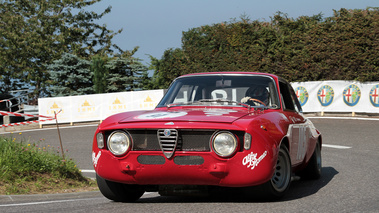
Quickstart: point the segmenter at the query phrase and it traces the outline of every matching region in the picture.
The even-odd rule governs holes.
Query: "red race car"
[[[270,74],[246,72],[214,72],[210,73],[189,74],[179,77],[172,83],[167,92],[153,111],[137,111],[121,113],[108,117],[99,126],[94,136],[92,158],[99,189],[104,196],[111,200],[123,202],[137,201],[147,191],[157,191],[163,195],[217,188],[234,188],[239,187],[248,193],[249,189],[259,188],[258,194],[270,198],[281,198],[289,188],[293,174],[304,178],[317,179],[321,174],[321,135],[312,122],[303,116],[301,106],[291,85],[280,77]]]

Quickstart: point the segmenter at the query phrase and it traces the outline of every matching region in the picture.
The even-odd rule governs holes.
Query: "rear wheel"
[[[114,201],[119,202],[133,202],[137,200],[143,195],[145,191],[143,187],[138,185],[131,185],[114,182],[106,180],[102,178],[96,174],[96,178],[99,189],[102,194],[107,198]]]
[[[304,170],[300,171],[298,175],[303,178],[306,179],[312,180],[319,179],[321,176],[322,163],[321,150],[320,143],[318,142],[317,141],[316,146],[314,152],[307,166]]]

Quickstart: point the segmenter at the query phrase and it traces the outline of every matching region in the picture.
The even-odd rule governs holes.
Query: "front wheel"
[[[287,147],[281,144],[278,154],[277,162],[276,164],[274,173],[271,179],[265,183],[257,187],[258,191],[255,197],[259,197],[264,199],[275,200],[283,197],[288,190],[291,182],[291,177],[292,173],[290,156]]]
[[[143,187],[138,185],[131,185],[114,182],[106,180],[102,178],[96,174],[96,178],[99,189],[102,194],[107,198],[116,202],[133,202],[137,200],[143,195],[145,191]]]

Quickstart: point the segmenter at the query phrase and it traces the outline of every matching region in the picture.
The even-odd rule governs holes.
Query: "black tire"
[[[275,171],[271,179],[267,182],[261,185],[256,187],[256,195],[252,196],[255,198],[267,200],[277,200],[283,197],[288,190],[290,186],[292,173],[291,161],[288,149],[285,145],[281,145],[278,154],[277,165],[276,163]]]
[[[137,200],[143,195],[145,191],[143,187],[138,185],[131,185],[114,182],[106,180],[102,178],[96,174],[96,178],[99,189],[102,194],[107,198],[116,202],[133,202]]]
[[[317,141],[316,146],[314,152],[312,155],[311,159],[309,161],[307,166],[301,171],[298,174],[301,178],[311,180],[315,180],[320,178],[321,176],[322,163],[321,150],[320,143],[318,142]]]

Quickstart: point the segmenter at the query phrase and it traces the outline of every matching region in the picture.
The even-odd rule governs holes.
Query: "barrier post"
[[[65,160],[65,158],[63,146],[60,133],[59,127],[57,119],[57,115],[61,110],[57,113],[54,111],[55,118],[56,122],[57,129],[60,143],[61,149],[63,160]]]

